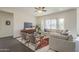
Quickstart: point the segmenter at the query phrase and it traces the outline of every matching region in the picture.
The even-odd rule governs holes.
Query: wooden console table
[[[28,44],[29,47],[29,43],[33,40],[31,39],[32,37],[31,33],[32,34],[37,30],[33,29],[23,29],[22,31],[21,29],[21,33],[22,37],[21,35],[22,39],[26,40],[26,41]]]
[[[29,33],[30,34],[35,32],[37,30],[33,29],[27,29],[29,30],[24,29],[20,31],[22,32]]]

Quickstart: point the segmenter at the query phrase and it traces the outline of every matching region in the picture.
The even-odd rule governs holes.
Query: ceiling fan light
[[[45,11],[47,10],[43,9],[46,7],[35,7],[36,11],[35,10],[35,15],[39,16],[43,16]]]
[[[38,10],[38,13],[42,13],[44,11]]]

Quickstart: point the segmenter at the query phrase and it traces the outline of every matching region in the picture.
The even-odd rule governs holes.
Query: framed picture
[[[11,23],[8,19],[6,22],[6,25],[10,25]]]

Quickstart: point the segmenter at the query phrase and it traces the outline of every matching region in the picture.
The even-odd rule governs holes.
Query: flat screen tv
[[[32,23],[24,22],[24,29],[27,28],[32,28]]]

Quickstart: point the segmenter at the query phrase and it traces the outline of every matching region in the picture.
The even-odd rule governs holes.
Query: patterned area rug
[[[48,43],[44,46],[36,50],[35,51],[35,46],[34,45],[30,43],[28,47],[28,44],[25,44],[25,41],[20,38],[17,38],[17,40],[21,42],[23,44],[31,49],[36,52],[55,52],[53,50],[49,49],[49,47]]]

